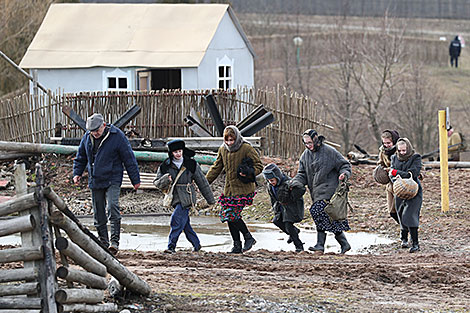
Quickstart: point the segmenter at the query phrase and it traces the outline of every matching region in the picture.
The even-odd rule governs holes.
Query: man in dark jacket
[[[457,69],[458,65],[458,57],[460,56],[461,50],[461,43],[459,39],[459,36],[456,36],[454,40],[452,40],[449,47],[449,51],[451,67],[453,66],[455,59],[455,66]]]
[[[92,201],[94,213],[94,224],[97,230],[100,241],[115,255],[119,248],[121,218],[119,204],[119,198],[123,175],[124,165],[135,189],[140,188],[140,176],[137,162],[129,142],[121,130],[112,125],[107,126],[101,114],[95,113],[87,119],[86,126],[87,131],[82,139],[75,159],[73,165],[73,180],[75,184],[79,183],[86,166],[88,171],[88,184],[92,194]],[[108,215],[111,226],[111,245],[109,246],[107,223]],[[106,205],[108,209],[108,214],[106,214]]]

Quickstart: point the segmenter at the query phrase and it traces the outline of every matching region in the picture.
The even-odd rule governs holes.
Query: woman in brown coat
[[[261,173],[263,166],[256,150],[247,142],[242,137],[237,127],[233,126],[227,126],[224,131],[224,143],[219,147],[216,161],[210,169],[206,176],[209,183],[213,182],[224,169],[225,171],[225,185],[223,194],[220,196],[218,201],[221,205],[220,217],[222,222],[227,222],[234,244],[231,253],[241,253],[250,249],[257,242],[252,236],[242,218],[241,214],[244,207],[253,203],[253,199],[255,195],[255,185],[256,175]],[[240,232],[244,235],[245,242],[242,250],[240,236]]]

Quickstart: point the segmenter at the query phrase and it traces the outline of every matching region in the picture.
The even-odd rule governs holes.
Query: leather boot
[[[408,241],[408,233],[409,233],[408,229],[401,229],[401,248],[405,249],[408,248],[409,248]]]
[[[294,240],[290,234],[289,237],[287,241],[288,244],[292,243]],[[300,228],[299,230],[296,226],[295,228],[296,233],[297,231],[297,236],[300,232]]]
[[[412,241],[412,246],[409,251],[410,253],[414,253],[420,250],[418,239],[418,227],[410,227],[410,233]]]
[[[325,231],[321,231],[317,230],[317,242],[315,246],[313,247],[309,247],[308,250],[313,251],[325,252],[324,251],[324,247],[326,239],[326,235],[327,236]]]
[[[242,252],[242,246],[241,241],[234,241],[234,244],[232,250],[229,252],[227,253],[236,254],[241,254]]]
[[[297,240],[294,242],[295,248],[295,252],[299,253],[300,252],[304,251],[303,243],[299,240]]]
[[[119,247],[120,235],[121,220],[116,220],[118,221],[111,221],[111,244],[113,246]]]
[[[335,239],[337,240],[341,247],[341,254],[344,254],[351,249],[351,247],[347,240],[345,235],[344,232],[340,232],[340,233],[335,234]]]
[[[243,252],[245,252],[251,249],[252,247],[256,242],[256,241],[252,236],[250,232],[246,233],[244,235],[245,240],[243,248]]]
[[[96,228],[100,242],[107,248],[109,247],[109,243],[107,227],[108,226],[104,225]]]

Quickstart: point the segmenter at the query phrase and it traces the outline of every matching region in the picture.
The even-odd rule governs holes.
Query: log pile
[[[10,219],[0,219],[0,237],[21,232],[22,247],[0,250],[0,263],[24,262],[24,268],[0,270],[0,312],[49,312],[115,312],[119,309],[115,303],[105,303],[105,292],[108,288],[111,295],[115,296],[117,290],[125,289],[131,292],[143,295],[149,295],[151,291],[149,285],[121,264],[87,229],[83,227],[68,209],[64,201],[51,189],[42,185],[42,170],[38,164],[36,174],[37,180],[34,192],[28,192],[26,186],[26,176],[23,164],[20,164],[15,173],[17,195],[14,199],[0,204],[0,216],[14,215]],[[56,265],[55,249],[59,252],[61,265]],[[69,265],[69,261],[75,265]]]

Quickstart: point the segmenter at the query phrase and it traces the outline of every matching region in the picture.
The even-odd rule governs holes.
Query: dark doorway
[[[172,89],[181,89],[181,69],[158,69],[156,70],[151,70],[151,90]]]

